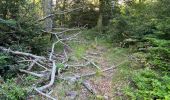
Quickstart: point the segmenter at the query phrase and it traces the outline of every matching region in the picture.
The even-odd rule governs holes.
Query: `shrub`
[[[161,39],[150,37],[147,36],[144,40],[147,42],[144,42],[148,44],[148,47],[146,49],[148,56],[147,58],[149,63],[150,63],[151,66],[149,66],[156,69],[160,69],[166,71],[170,70],[168,66],[169,64],[170,54],[170,50],[169,48],[170,42],[169,40]],[[144,45],[146,48],[145,44]]]
[[[0,99],[3,100],[20,100],[25,99],[26,95],[26,90],[20,86],[16,84],[17,83],[13,80],[15,79],[10,79],[12,80],[7,80],[7,82],[2,84],[1,83],[0,90]]]
[[[131,79],[133,84],[130,84],[134,86],[130,87],[129,87],[125,89],[125,94],[129,96],[131,99],[136,100],[136,99],[141,100],[152,100],[150,99],[158,100],[156,99],[163,100],[168,100],[170,97],[170,86],[169,81],[170,83],[170,77],[166,75],[163,75],[163,76],[154,71],[150,69],[146,68],[147,69],[141,70],[136,72]]]

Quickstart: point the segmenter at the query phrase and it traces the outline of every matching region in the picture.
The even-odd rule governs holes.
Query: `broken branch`
[[[36,91],[43,96],[44,96],[52,100],[58,100],[54,98],[49,95],[44,93],[38,89],[34,87],[35,92]]]
[[[51,74],[51,78],[50,83],[44,86],[38,88],[38,90],[42,91],[43,90],[52,86],[54,82],[55,78],[56,71],[57,67],[55,61],[53,61],[53,66]]]
[[[41,78],[45,76],[43,74],[39,74],[25,70],[19,69],[20,72],[22,72],[33,75],[33,76],[40,77]]]
[[[46,58],[42,56],[32,55],[34,54],[22,52],[16,51],[12,51],[11,49],[7,49],[1,46],[0,45],[0,50],[8,53],[12,53],[12,54],[25,56],[30,57],[37,59],[41,59],[45,60]]]

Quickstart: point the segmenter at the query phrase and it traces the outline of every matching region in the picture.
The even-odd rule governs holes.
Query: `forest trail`
[[[128,60],[126,50],[121,48],[114,47],[107,43],[103,42],[98,42],[94,41],[92,42],[78,43],[74,43],[73,47],[72,45],[72,50],[68,56],[70,56],[69,63],[70,66],[66,72],[61,72],[60,76],[69,78],[69,81],[63,81],[63,80],[56,82],[53,93],[53,97],[57,97],[60,100],[112,100],[118,100],[122,98],[122,87],[127,83],[124,75],[125,75],[122,71],[127,69],[122,68],[121,66],[125,64]],[[91,73],[95,73],[94,75],[85,77],[82,77],[78,79],[75,79],[76,76],[82,76]],[[101,71],[109,68],[112,67],[114,68],[110,70],[105,72],[101,72]]]

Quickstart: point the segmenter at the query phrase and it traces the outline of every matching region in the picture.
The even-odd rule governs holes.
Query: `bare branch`
[[[68,61],[68,56],[64,48],[64,52],[65,58],[62,62],[63,64]]]
[[[39,74],[25,70],[19,69],[20,72],[22,72],[33,75],[33,76],[40,77],[41,78],[45,76],[46,75],[40,74]]]
[[[32,62],[32,60],[19,60],[21,61],[16,61],[20,63],[25,62]]]
[[[31,70],[32,68],[35,64],[38,59],[34,59],[36,60],[33,60],[31,64],[28,68],[27,70]]]
[[[94,89],[92,87],[88,81],[83,81],[82,83],[85,88],[90,92],[95,95],[97,94],[97,91]]]
[[[48,71],[49,71],[49,69],[37,62],[35,62],[37,65],[43,68]]]
[[[0,50],[5,52],[10,53],[17,55],[25,56],[30,57],[37,59],[41,59],[45,60],[46,58],[42,56],[32,55],[34,54],[22,52],[16,51],[12,51],[11,49],[7,49],[3,47],[0,46]]]
[[[53,14],[50,14],[38,20],[37,21],[37,22],[42,21],[50,17],[52,17],[58,14],[61,14],[59,15],[69,13],[73,11],[78,10],[83,8],[85,7],[78,7],[80,8],[66,10],[64,11],[57,12]]]
[[[98,69],[99,69],[101,68],[92,61],[85,57],[81,57],[84,59],[88,61],[94,66]]]
[[[50,55],[49,60],[52,61],[52,57],[54,52],[54,49],[56,44],[59,43],[59,39],[58,41],[52,44],[52,47]]]
[[[113,65],[113,66],[106,69],[99,71],[101,72],[105,72],[115,69],[119,66],[125,63],[126,62],[128,61],[126,60],[122,62],[117,65]],[[91,73],[85,74],[78,77],[89,77],[97,74],[97,72],[93,72]]]
[[[93,76],[97,74],[97,72],[94,72],[85,74],[81,75],[78,75],[65,77],[58,77],[61,79],[67,81],[74,80],[75,81],[81,78],[85,77],[89,77]],[[126,62],[128,61],[126,60],[122,62],[117,65],[113,65],[113,66],[106,69],[99,71],[101,72],[105,72],[115,69],[119,66],[125,63]]]
[[[43,93],[43,92],[38,89],[34,87],[34,90],[38,92],[40,94],[52,100],[57,100],[57,99],[52,97],[48,94]]]
[[[55,30],[59,30],[64,31],[64,30],[71,31],[81,30],[81,28],[52,28]]]
[[[55,79],[56,69],[57,67],[55,61],[51,61],[53,62],[53,66],[51,74],[51,78],[50,83],[44,86],[38,88],[38,90],[40,90],[41,91],[50,87],[53,85]]]

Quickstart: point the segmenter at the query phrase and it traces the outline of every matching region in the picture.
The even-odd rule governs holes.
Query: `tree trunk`
[[[97,29],[99,33],[102,33],[103,28],[103,24],[102,21],[103,23],[103,18],[102,14],[99,14],[99,17],[97,23]]]
[[[101,31],[103,33],[104,30],[103,27],[108,25],[109,21],[111,17],[112,11],[112,6],[111,2],[112,4],[111,0],[99,0],[99,15],[98,20],[97,27],[100,33]]]
[[[64,26],[65,24],[65,14],[62,14],[61,17],[61,26]],[[61,10],[64,11],[66,6],[66,0],[63,1],[63,6]]]
[[[103,0],[99,0],[99,15],[97,23],[97,30],[101,33],[102,33],[103,27]]]
[[[43,11],[43,15],[46,16],[50,15],[52,12],[52,0],[42,0]],[[53,22],[51,17],[47,18],[46,17],[44,24],[45,31],[52,31],[52,26]]]

